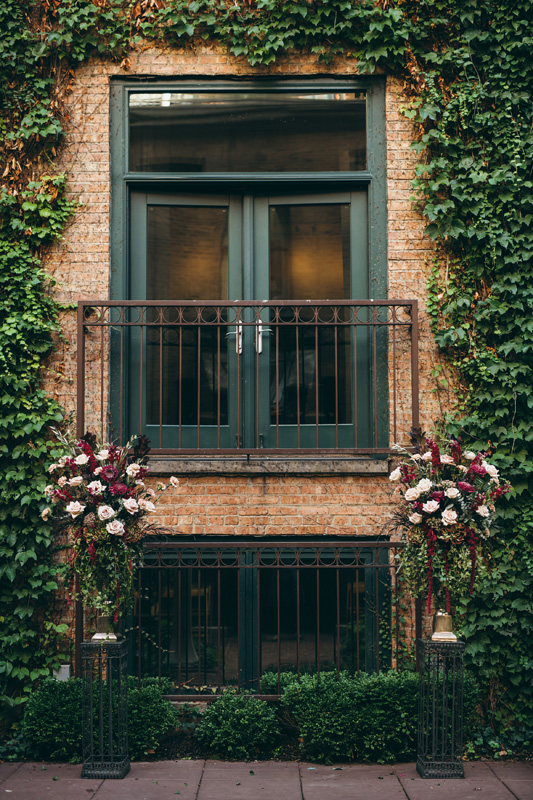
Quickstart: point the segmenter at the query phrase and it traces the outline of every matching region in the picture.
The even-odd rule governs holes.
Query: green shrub
[[[232,690],[224,691],[220,698],[208,707],[197,730],[196,735],[201,743],[208,746],[213,752],[235,760],[248,760],[256,756],[258,752],[271,747],[280,733],[277,718],[274,710],[269,704],[252,696],[239,694]]]
[[[294,672],[280,675],[280,683],[284,688],[281,700],[281,708],[294,719],[299,728],[301,752],[308,760],[330,763],[336,761],[372,761],[380,763],[415,759],[416,745],[419,685],[418,675],[411,672],[390,671],[379,675],[362,673],[354,678],[343,672],[337,680],[337,672],[323,673],[319,676],[302,676],[299,683]],[[465,722],[470,726],[477,699],[477,686],[468,674],[465,680]],[[262,691],[266,691],[278,677],[264,674],[261,684]]]
[[[74,678],[67,681],[58,681],[52,678],[46,678],[30,696],[26,705],[24,717],[21,727],[21,733],[29,743],[29,750],[33,758],[77,762],[81,761],[82,745],[82,681]]]
[[[36,691],[29,698],[21,728],[21,734],[28,743],[30,757],[46,760],[63,760],[75,763],[82,760],[82,690],[80,678],[62,682],[49,678],[44,680]],[[157,679],[144,679],[139,688],[137,680],[130,678],[128,684],[128,737],[130,758],[135,759],[158,747],[162,738],[169,729],[178,725],[178,713],[171,704],[161,696],[167,687],[159,688]]]
[[[362,674],[358,677],[351,677],[347,674],[324,673],[319,676],[303,676],[300,683],[289,684],[282,695],[281,704],[294,718],[299,727],[302,754],[310,760],[329,763],[348,760],[385,762],[412,759],[415,753],[418,688],[418,677],[410,673],[391,672],[378,675]]]
[[[179,727],[179,714],[172,704],[162,697],[162,691],[155,681],[152,685],[141,685],[138,689],[135,681],[135,687],[129,686],[128,695],[128,739],[130,755],[132,759],[140,758],[150,750],[157,750],[163,736],[172,728]]]

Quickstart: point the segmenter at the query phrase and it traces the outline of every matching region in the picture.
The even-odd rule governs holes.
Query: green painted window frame
[[[223,187],[229,191],[271,187],[273,194],[286,190],[303,195],[364,190],[367,194],[368,296],[356,299],[386,299],[388,287],[386,153],[385,102],[386,79],[382,76],[351,79],[330,77],[326,78],[298,80],[263,80],[165,79],[159,80],[143,77],[112,79],[110,95],[111,219],[111,244],[110,299],[114,301],[142,299],[132,296],[130,278],[130,197],[133,192],[156,192],[170,189],[178,193],[204,192]],[[267,173],[154,173],[128,171],[129,155],[129,93],[187,91],[217,92],[221,91],[276,92],[312,91],[317,93],[365,91],[366,97],[367,133],[367,170],[351,172]],[[388,405],[385,399],[376,410],[384,431],[387,426]],[[379,349],[386,358],[386,344],[380,344]],[[379,396],[388,397],[386,390]]]

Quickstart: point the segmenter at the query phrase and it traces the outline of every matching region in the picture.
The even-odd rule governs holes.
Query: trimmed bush
[[[379,675],[363,673],[354,678],[343,672],[337,680],[337,673],[323,673],[319,676],[302,676],[299,684],[294,673],[292,683],[288,675],[283,676],[281,683],[284,687],[280,705],[295,721],[299,728],[301,752],[308,760],[329,763],[340,761],[371,761],[379,763],[412,760],[416,755],[416,743],[419,685],[418,675],[414,673],[390,671]],[[469,721],[476,702],[476,686],[468,675],[465,681],[465,720]],[[265,690],[271,686],[272,676],[265,676]]]
[[[69,761],[75,763],[81,761],[82,747],[82,683],[80,679],[73,678],[64,682],[47,677],[29,697],[21,727],[21,733],[28,742],[28,747],[31,757],[44,760]]]
[[[29,698],[21,728],[21,733],[28,743],[30,757],[46,760],[61,760],[76,763],[82,761],[82,681],[74,678],[64,682],[49,678],[44,680],[36,691]],[[130,758],[135,759],[143,756],[150,750],[156,750],[168,730],[179,725],[178,713],[170,703],[161,696],[166,687],[158,688],[157,679],[145,679],[139,688],[136,679],[130,678],[128,684],[128,735]]]
[[[238,694],[233,690],[228,690],[216,701],[209,705],[198,727],[196,734],[200,742],[210,748],[212,752],[233,760],[249,760],[255,757],[258,753],[272,747],[280,733],[279,726],[275,712],[268,703],[248,695]]]

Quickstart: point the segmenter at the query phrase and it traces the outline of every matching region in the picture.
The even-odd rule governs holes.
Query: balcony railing
[[[153,452],[163,455],[220,454],[356,454],[389,453],[392,442],[405,441],[408,429],[418,425],[418,333],[417,300],[361,301],[300,301],[254,302],[166,301],[115,302],[95,300],[78,303],[77,430],[81,436],[88,426],[124,443],[132,434],[144,434],[150,437]]]

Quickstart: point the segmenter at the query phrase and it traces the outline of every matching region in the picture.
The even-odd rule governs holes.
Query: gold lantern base
[[[431,638],[432,641],[454,642],[457,641],[457,636],[453,633],[452,618],[451,614],[442,611],[438,611],[434,614],[433,621],[433,632]]]

